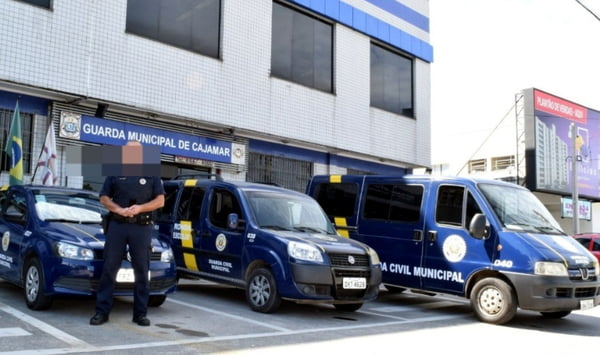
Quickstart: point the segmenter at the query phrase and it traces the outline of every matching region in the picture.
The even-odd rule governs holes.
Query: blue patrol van
[[[343,311],[355,311],[366,301],[376,299],[381,281],[381,270],[377,253],[365,244],[339,236],[331,223],[317,202],[305,194],[270,185],[240,182],[227,182],[220,178],[177,179],[164,182],[166,197],[165,205],[157,213],[157,223],[160,235],[171,240],[179,277],[184,278],[201,278],[245,289],[247,302],[254,311],[266,313],[276,312],[283,299],[302,303],[328,303]]]
[[[371,246],[378,252],[382,266],[382,283],[391,291],[412,290],[456,295],[468,298],[477,317],[482,321],[494,324],[501,324],[511,321],[518,309],[536,311],[549,318],[563,318],[575,310],[589,309],[600,304],[600,286],[598,261],[590,253],[571,237],[565,234],[542,203],[526,188],[507,182],[454,177],[410,176],[366,176],[333,175],[312,177],[306,192],[318,201],[341,233]]]

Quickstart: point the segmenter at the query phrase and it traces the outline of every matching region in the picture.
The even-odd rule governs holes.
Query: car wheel
[[[361,308],[363,304],[364,303],[352,303],[348,304],[334,304],[334,306],[337,310],[342,311],[349,312],[353,312]]]
[[[506,282],[496,278],[486,278],[477,282],[474,287],[471,296],[471,305],[478,319],[484,322],[495,324],[503,324],[508,322],[515,316],[517,309],[517,304],[515,292]]]
[[[162,305],[165,301],[167,296],[165,295],[151,295],[149,296],[148,305],[150,307],[158,307]]]
[[[554,319],[558,319],[563,318],[571,314],[571,311],[559,311],[555,312],[540,312],[544,318]]]
[[[272,313],[278,310],[281,303],[281,298],[278,292],[274,276],[271,271],[265,268],[259,268],[252,271],[249,276],[246,287],[246,298],[252,310],[264,313]]]
[[[31,309],[36,310],[42,310],[47,309],[51,306],[52,300],[52,296],[45,295],[45,291],[43,270],[40,262],[38,258],[29,258],[25,264],[24,283],[24,295],[27,306]]]

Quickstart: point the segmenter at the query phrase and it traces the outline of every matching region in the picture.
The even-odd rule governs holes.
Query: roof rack
[[[195,173],[193,174],[184,174],[175,176],[173,179],[174,180],[194,179],[203,178],[209,179],[209,180],[214,177],[214,180],[219,181],[223,181],[223,180],[222,176],[218,174],[206,173]]]

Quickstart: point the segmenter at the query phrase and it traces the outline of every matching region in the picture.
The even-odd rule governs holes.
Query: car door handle
[[[435,242],[437,239],[437,231],[428,231],[427,233],[428,237],[427,238],[429,242]]]
[[[416,242],[421,242],[423,239],[423,231],[421,230],[414,230],[413,233],[413,241]]]

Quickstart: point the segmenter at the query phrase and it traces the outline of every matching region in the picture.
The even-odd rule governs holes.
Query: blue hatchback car
[[[91,191],[70,188],[26,185],[16,185],[0,189],[0,234],[1,238],[0,259],[0,278],[23,288],[25,301],[28,307],[35,310],[48,309],[51,305],[54,297],[61,294],[82,295],[95,295],[103,265],[103,254],[104,238],[100,216],[108,212],[100,202],[98,194]],[[165,300],[167,294],[175,290],[177,282],[175,264],[172,251],[168,243],[154,237],[152,243],[152,253],[150,269],[150,295],[149,306],[160,306]],[[125,254],[118,274],[115,295],[122,296],[133,295],[133,269]]]

